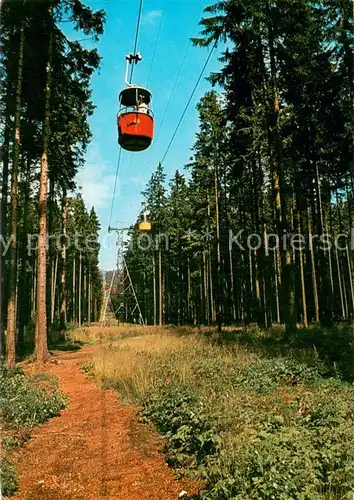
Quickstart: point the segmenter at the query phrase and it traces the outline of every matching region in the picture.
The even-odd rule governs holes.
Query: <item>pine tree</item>
[[[37,317],[36,356],[40,362],[48,358],[47,339],[48,326],[58,320],[58,305],[61,300],[56,291],[58,276],[63,277],[61,259],[53,243],[53,237],[60,233],[60,195],[75,187],[74,178],[79,167],[83,165],[85,152],[91,137],[88,119],[94,110],[91,97],[90,78],[101,60],[96,50],[84,50],[79,42],[69,42],[59,27],[61,20],[69,21],[75,29],[96,39],[103,33],[104,11],[94,11],[79,0],[68,2],[61,0],[46,0],[42,2],[25,2],[19,16],[18,5],[7,1],[1,5],[2,43],[4,50],[0,61],[5,89],[1,104],[4,114],[3,172],[1,189],[3,210],[2,215],[2,225],[5,233],[12,236],[11,260],[5,259],[6,286],[1,310],[7,312],[8,348],[8,363],[12,364],[15,359],[15,337],[21,343],[31,330],[31,321]],[[26,248],[27,237],[38,232],[40,227],[40,248],[38,252]],[[9,178],[11,172],[11,191],[10,218],[8,200]],[[48,257],[46,246],[47,228],[51,236]],[[40,200],[38,200],[38,170],[40,170]],[[101,279],[93,268],[93,280]],[[49,198],[47,203],[47,185],[49,185]],[[16,322],[18,316],[20,321],[17,329]],[[68,284],[61,284],[66,291]],[[37,294],[37,306],[34,299]]]

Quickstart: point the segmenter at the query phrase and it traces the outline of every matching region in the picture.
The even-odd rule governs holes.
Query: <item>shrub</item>
[[[250,390],[261,394],[265,394],[273,390],[280,384],[289,385],[294,385],[301,382],[308,383],[312,383],[320,378],[320,374],[317,368],[308,366],[305,364],[299,363],[294,360],[279,357],[272,359],[260,359],[249,365],[239,374],[234,377],[234,383],[237,385],[243,385]]]
[[[194,468],[201,464],[207,456],[215,454],[219,443],[217,436],[210,423],[203,403],[190,391],[182,387],[172,387],[160,393],[152,393],[146,397],[141,414],[142,421],[153,421],[157,428],[166,439],[166,444],[164,451],[168,453],[167,462],[177,468],[182,468],[188,464],[189,468]]]
[[[238,436],[229,431],[218,454],[209,457],[201,470],[201,477],[207,484],[198,497],[204,500],[248,499],[325,499],[352,498],[354,491],[354,462],[353,458],[354,440],[353,426],[354,422],[353,390],[338,380],[324,380],[319,383],[316,389],[301,391],[297,394],[297,411],[293,411],[290,418],[260,411],[258,422],[254,422],[253,426],[257,431],[255,435],[249,439],[242,433]],[[245,413],[250,410],[245,406]]]
[[[5,371],[1,379],[0,390],[1,388],[0,401],[0,415],[2,419],[8,427],[31,427],[39,424],[50,418],[59,414],[60,410],[65,407],[66,399],[58,388],[56,379],[47,375],[42,374],[34,375],[24,375],[22,371],[17,368]]]
[[[354,471],[352,453],[354,441],[350,434],[350,425],[341,429],[313,433],[299,426],[282,426],[276,431],[268,433],[264,431],[251,443],[233,440],[216,455],[210,457],[201,471],[201,477],[207,484],[197,497],[204,500],[249,499],[327,499],[346,498],[349,493],[354,491]]]
[[[17,489],[18,485],[17,481],[16,472],[14,465],[5,457],[0,457],[0,480],[2,497],[3,496],[7,497],[15,493]]]

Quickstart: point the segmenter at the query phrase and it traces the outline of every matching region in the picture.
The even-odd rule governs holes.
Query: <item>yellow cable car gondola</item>
[[[149,216],[149,211],[145,210],[145,211],[141,213],[139,222],[138,223],[138,229],[143,232],[147,232],[151,231],[151,227],[152,227],[151,223],[147,218],[148,214]]]
[[[145,232],[147,232],[151,230],[151,223],[148,221],[143,221],[139,223],[139,230]]]

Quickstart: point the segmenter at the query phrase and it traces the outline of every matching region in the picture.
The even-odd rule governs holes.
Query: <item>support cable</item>
[[[190,37],[189,38],[183,57],[178,71],[176,76],[175,81],[166,106],[163,115],[161,122],[160,122],[156,137],[154,143],[156,143],[160,135],[161,130],[164,122],[173,96],[180,76],[191,44],[191,40],[194,34],[196,27],[194,27]],[[197,17],[197,24],[203,12],[204,8],[203,6],[200,12]]]
[[[135,55],[137,52],[138,39],[139,37],[140,27],[142,14],[143,0],[140,0],[139,10],[138,15],[136,30],[134,45],[133,54]],[[133,73],[136,62],[133,62],[132,65],[131,69],[129,82],[131,83],[132,81]]]
[[[108,231],[110,231],[111,224],[114,205],[115,195],[116,194],[117,182],[120,168],[121,156],[122,152],[122,148],[120,147],[119,153],[118,155],[116,171],[114,187],[111,205],[110,215],[109,220]]]
[[[191,102],[197,88],[200,82],[205,70],[216,47],[217,43],[217,41],[216,40],[208,56],[199,76],[190,96],[188,100],[181,116],[178,122],[175,130],[168,145],[164,154],[161,161],[161,165],[163,163],[170,149],[181,124]]]
[[[116,171],[114,188],[111,206],[109,222],[108,230],[109,232],[111,226],[115,195],[116,191],[118,177],[120,166],[120,164],[122,149],[121,147],[118,156],[117,167]],[[135,55],[137,50],[138,41],[141,22],[143,2],[143,0],[140,0],[138,15],[136,30],[134,44],[133,54]],[[134,67],[137,61],[133,61],[130,74],[130,84],[133,76]]]
[[[162,25],[166,6],[167,4],[167,0],[165,0],[163,5],[162,12],[159,25],[158,32],[155,45],[151,64],[147,82],[146,87],[147,89],[149,86],[150,80],[155,59],[157,48],[160,38]]]

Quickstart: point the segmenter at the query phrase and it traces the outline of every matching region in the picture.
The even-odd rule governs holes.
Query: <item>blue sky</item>
[[[122,155],[111,226],[128,227],[134,221],[143,200],[141,193],[163,155],[207,57],[210,49],[194,47],[188,40],[199,33],[198,23],[202,15],[202,9],[210,4],[212,0],[156,0],[144,2],[138,48],[144,58],[135,69],[133,82],[145,87],[150,73],[149,87],[153,95],[153,108],[155,115],[155,141],[147,151],[136,153],[123,152]],[[101,245],[100,263],[103,270],[114,269],[116,260],[115,235],[107,235],[118,153],[116,118],[119,91],[124,87],[125,55],[133,51],[133,47],[139,0],[86,0],[86,4],[96,9],[105,9],[107,19],[104,34],[97,45],[102,59],[101,68],[92,79],[93,100],[97,108],[91,120],[93,138],[89,147],[84,168],[80,170],[77,179],[88,209],[94,206],[101,221]],[[177,168],[181,170],[190,157],[194,136],[198,126],[198,118],[195,106],[202,96],[211,86],[203,77],[164,164],[167,179],[171,178]],[[221,51],[216,49],[205,72],[205,76],[219,68],[218,58]],[[166,108],[187,47],[188,52],[174,93],[166,112]],[[84,38],[71,33],[67,33],[72,38]],[[84,41],[85,46],[91,46],[91,41]],[[166,116],[161,128],[161,121],[165,111]],[[158,45],[155,44],[160,29]],[[156,52],[153,60],[155,45]]]

